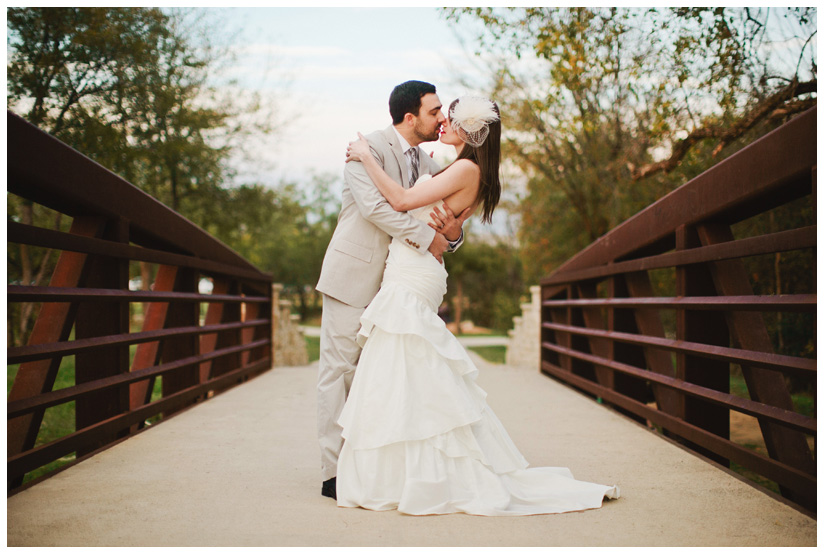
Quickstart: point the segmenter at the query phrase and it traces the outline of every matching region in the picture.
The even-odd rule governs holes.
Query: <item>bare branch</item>
[[[769,120],[779,120],[794,114],[802,112],[816,105],[816,99],[812,98],[789,102],[773,111],[768,117]]]
[[[791,99],[816,91],[816,79],[803,83],[793,82],[758,104],[755,108],[730,127],[708,126],[696,129],[689,134],[686,138],[676,143],[670,158],[652,164],[648,164],[634,171],[632,177],[635,182],[660,172],[668,173],[676,167],[687,153],[696,143],[709,138],[719,139],[721,143],[713,150],[714,157],[725,146],[741,136],[762,120],[768,118],[773,119],[781,116],[783,109],[786,115],[797,113],[802,105],[809,107],[816,104],[816,99],[791,102]]]
[[[800,51],[800,55],[797,63],[796,70],[796,76],[799,72],[799,67],[803,59],[805,50],[808,45],[813,38],[817,33],[815,29],[812,34],[808,38],[804,44]]]

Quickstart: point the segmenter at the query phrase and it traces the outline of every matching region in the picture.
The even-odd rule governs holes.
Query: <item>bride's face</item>
[[[442,143],[453,146],[458,148],[462,147],[464,143],[456,132],[451,125],[451,121],[448,117],[442,129],[442,133],[440,139]]]

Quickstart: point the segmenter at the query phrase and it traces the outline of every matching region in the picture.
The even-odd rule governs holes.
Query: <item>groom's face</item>
[[[439,136],[439,132],[446,119],[441,110],[442,105],[437,95],[433,93],[428,93],[421,98],[421,105],[418,116],[414,120],[414,132],[421,142],[429,142],[438,140]]]

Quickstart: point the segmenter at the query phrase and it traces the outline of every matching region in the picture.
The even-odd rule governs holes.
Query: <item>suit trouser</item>
[[[337,421],[343,409],[351,384],[361,350],[356,341],[357,332],[360,328],[360,318],[365,309],[350,306],[324,294],[323,298],[317,396],[317,422],[319,442],[321,454],[322,479],[326,480],[337,475],[337,463],[343,442],[341,434],[342,430]]]

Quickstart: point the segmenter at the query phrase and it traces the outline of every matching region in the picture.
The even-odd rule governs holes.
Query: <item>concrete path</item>
[[[505,336],[468,336],[459,336],[458,338],[461,344],[466,347],[472,347],[477,346],[481,347],[486,346],[508,346],[510,342],[510,338]]]
[[[481,371],[479,383],[489,392],[488,400],[532,466],[568,466],[579,479],[621,486],[622,499],[606,502],[601,509],[568,514],[524,517],[482,517],[463,515],[414,517],[388,512],[338,508],[333,501],[321,496],[315,433],[315,366],[276,369],[198,406],[8,499],[8,546],[816,546],[816,521],[619,415],[532,370],[486,364],[477,358]]]

